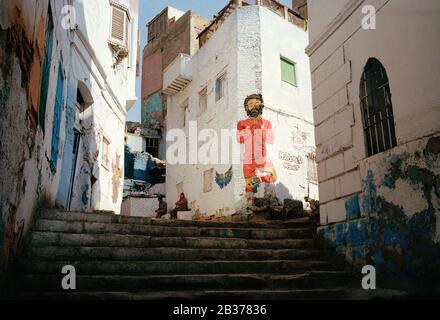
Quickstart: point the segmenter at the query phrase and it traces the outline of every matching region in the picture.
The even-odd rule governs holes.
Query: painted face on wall
[[[247,103],[246,107],[249,115],[254,118],[257,117],[262,114],[262,110],[263,106],[262,102],[258,99],[250,99]]]

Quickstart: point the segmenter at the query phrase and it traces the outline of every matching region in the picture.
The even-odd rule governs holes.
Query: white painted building
[[[72,39],[72,72],[68,83],[79,83],[79,90],[87,104],[84,111],[76,109],[75,127],[81,134],[73,185],[70,196],[70,210],[104,210],[119,213],[122,199],[124,153],[125,115],[136,102],[135,85],[137,62],[138,38],[138,0],[112,1],[75,1],[74,6],[77,10],[77,28]],[[119,25],[121,20],[125,25]],[[64,157],[70,156],[65,153]]]
[[[0,244],[6,254],[18,246],[22,235],[26,234],[38,204],[45,206],[58,206],[65,209],[86,211],[105,210],[119,213],[122,199],[125,119],[127,113],[135,102],[135,85],[138,43],[138,0],[102,1],[70,0],[66,1],[50,0],[18,0],[14,1],[2,1],[0,5],[1,47],[1,67],[8,65],[10,69],[4,71],[0,79],[2,90],[2,108],[4,116],[0,126],[4,142],[0,148],[2,184],[0,190],[1,207]]]
[[[321,233],[324,239],[350,260],[360,264],[367,263],[410,270],[417,254],[429,251],[427,246],[440,242],[440,149],[440,91],[437,86],[440,81],[440,45],[438,40],[440,28],[440,2],[435,0],[412,1],[408,0],[308,0],[310,24],[310,44],[307,50],[311,60],[314,122],[316,127],[317,159],[321,208]],[[430,263],[434,263],[433,257],[423,257]]]
[[[222,16],[200,35],[202,47],[193,56],[181,55],[165,70],[163,88],[168,97],[167,125],[168,134],[173,128],[183,129],[188,133],[193,130],[191,123],[197,120],[198,132],[212,128],[220,137],[222,129],[232,129],[233,136],[230,142],[235,141],[237,123],[247,118],[244,108],[244,100],[248,95],[259,93],[263,95],[265,103],[263,117],[273,124],[275,139],[271,154],[279,178],[276,184],[276,194],[281,201],[288,198],[302,200],[308,195],[317,199],[317,188],[314,176],[314,161],[311,156],[314,152],[314,135],[312,114],[309,60],[304,51],[308,43],[308,35],[304,29],[305,21],[286,7],[280,6],[278,12],[256,5],[246,5],[230,9],[230,15]],[[215,181],[216,173],[224,174],[231,168],[231,163],[221,164],[183,164],[173,165],[167,162],[167,202],[171,209],[181,192],[185,192],[193,213],[204,215],[230,215],[246,207],[245,194],[245,184],[242,164],[233,165],[233,179],[223,190]],[[282,64],[292,71],[291,76],[282,73]],[[173,142],[168,141],[168,151]]]

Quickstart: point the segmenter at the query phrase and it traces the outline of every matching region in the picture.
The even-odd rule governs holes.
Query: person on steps
[[[163,197],[161,195],[159,198],[158,196],[159,208],[155,211],[156,215],[156,218],[159,219],[164,215],[167,214],[167,205],[165,201],[163,201]]]
[[[181,193],[180,196],[179,200],[175,203],[176,207],[172,210],[170,211],[171,217],[171,219],[177,219],[177,213],[180,211],[188,211],[188,201],[186,198],[184,193]]]

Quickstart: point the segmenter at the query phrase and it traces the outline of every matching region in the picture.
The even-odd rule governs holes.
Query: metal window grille
[[[363,119],[363,124],[365,135],[365,140],[368,157],[390,149],[397,145],[390,88],[386,71],[382,64],[376,59],[370,58],[366,65],[362,76],[360,90],[360,100]]]

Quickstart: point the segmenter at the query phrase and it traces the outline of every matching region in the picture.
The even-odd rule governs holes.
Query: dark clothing
[[[167,206],[166,202],[162,201],[164,202],[159,202],[159,207],[156,211],[157,216],[155,217],[160,218],[167,213]]]
[[[183,199],[179,199],[176,203],[176,205],[175,209],[178,211],[188,211],[188,202],[186,198],[184,197]]]
[[[172,210],[170,212],[172,220],[173,219],[177,219],[177,212],[182,211],[188,211],[188,202],[186,198],[187,197],[185,197],[180,199],[175,203],[176,207]]]

